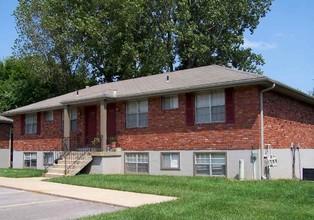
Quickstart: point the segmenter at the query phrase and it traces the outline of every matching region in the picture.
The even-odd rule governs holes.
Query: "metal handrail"
[[[64,157],[65,164],[64,169],[64,173],[66,176],[69,172],[70,167],[71,168],[88,152],[95,151],[101,151],[101,144],[102,136],[95,137],[91,142],[89,137],[85,137],[87,138],[83,138],[79,135],[75,136],[77,137],[69,137],[63,138],[62,144],[62,148],[65,152],[63,157]]]
[[[63,151],[52,149],[54,150],[52,150],[46,153],[51,154],[52,152],[53,156],[53,162],[51,163],[44,164],[44,168],[46,172],[47,171],[49,167],[50,167],[55,164],[57,164],[57,161],[61,159],[62,159],[63,155],[64,157],[64,152],[61,152]]]

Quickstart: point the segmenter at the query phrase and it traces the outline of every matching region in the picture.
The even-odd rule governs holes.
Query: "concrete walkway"
[[[83,200],[108,204],[120,206],[125,207],[135,207],[147,204],[159,203],[176,199],[175,197],[160,196],[156,195],[137,193],[121,191],[78,186],[55,183],[43,181],[44,177],[29,178],[10,178],[0,177],[0,186],[12,188],[41,193]]]

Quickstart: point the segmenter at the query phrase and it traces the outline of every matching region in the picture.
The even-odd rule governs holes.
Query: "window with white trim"
[[[218,91],[220,92],[205,93],[197,94],[196,99],[196,110],[195,114],[197,123],[201,123],[220,122],[224,122],[225,120],[225,95],[223,91]]]
[[[70,121],[70,131],[73,132],[77,131],[77,109],[71,109],[69,113]]]
[[[52,165],[54,162],[53,152],[44,152],[43,157],[43,165],[46,166]]]
[[[134,173],[148,173],[149,171],[149,164],[148,153],[126,153],[125,156],[125,172]]]
[[[223,154],[215,153],[195,153],[195,175],[201,175],[220,176],[225,176],[226,174],[226,158],[224,152]]]
[[[146,127],[147,127],[148,123],[148,101],[146,100],[142,100],[138,101],[131,101],[127,103],[126,116],[126,128]]]
[[[28,153],[24,153],[24,167],[29,168],[36,168],[37,166],[37,153],[31,152],[26,152]]]
[[[164,96],[162,100],[162,109],[164,110],[177,109],[178,107],[178,96],[176,95],[174,96]]]
[[[178,153],[161,153],[161,169],[180,169],[180,154]]]
[[[25,117],[25,134],[36,134],[37,132],[37,113],[32,113],[34,114],[26,114]]]
[[[47,111],[44,113],[44,117],[46,122],[50,122],[53,121],[53,111]]]

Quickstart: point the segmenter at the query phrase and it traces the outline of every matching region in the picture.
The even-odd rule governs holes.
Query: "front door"
[[[87,145],[91,144],[95,137],[96,137],[97,131],[96,132],[97,125],[96,110],[96,106],[87,106],[89,107],[85,107],[85,114],[86,130],[85,135],[86,143]]]
[[[114,103],[108,103],[107,108],[107,145],[109,142],[109,137],[116,137],[116,104]]]

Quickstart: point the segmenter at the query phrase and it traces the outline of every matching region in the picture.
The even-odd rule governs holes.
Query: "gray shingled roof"
[[[138,78],[103,84],[90,87],[81,90],[56,97],[5,112],[3,115],[10,116],[17,114],[62,108],[66,105],[83,103],[107,99],[124,100],[143,97],[147,97],[162,94],[167,94],[194,91],[205,89],[225,88],[228,87],[246,85],[267,85],[274,82],[265,76],[239,71],[228,68],[215,65],[208,66],[160,74]],[[115,97],[113,93],[114,89],[117,92]],[[169,82],[167,82],[167,76],[169,76]],[[292,88],[286,86],[286,88],[294,90]]]
[[[12,124],[13,122],[13,120],[6,117],[0,116],[0,123],[7,123]]]

